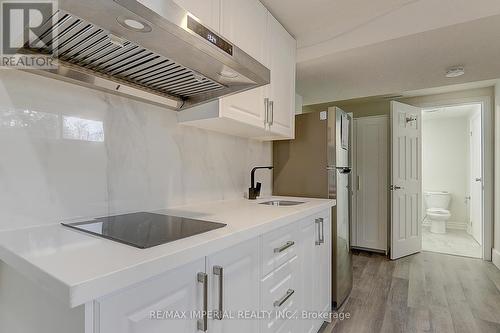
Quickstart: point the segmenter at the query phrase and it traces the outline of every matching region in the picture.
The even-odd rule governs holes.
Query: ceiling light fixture
[[[139,21],[139,20],[128,17],[121,17],[121,16],[116,19],[119,24],[125,28],[126,28],[133,31],[140,32],[149,32],[152,30],[151,26],[146,23],[143,21]]]
[[[453,78],[461,76],[465,74],[465,71],[463,66],[454,66],[452,67],[451,67],[446,70],[446,75],[444,75],[448,78]]]

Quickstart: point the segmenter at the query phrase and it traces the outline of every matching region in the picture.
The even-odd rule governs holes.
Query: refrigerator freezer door
[[[333,225],[332,240],[333,247],[332,264],[332,287],[334,304],[334,308],[338,308],[345,300],[349,294],[352,288],[352,261],[349,242],[350,236],[350,208],[351,204],[350,185],[350,173],[342,173],[343,168],[342,169],[329,170],[329,179],[335,178],[335,194],[331,193],[337,201],[337,204],[332,211],[332,221]]]

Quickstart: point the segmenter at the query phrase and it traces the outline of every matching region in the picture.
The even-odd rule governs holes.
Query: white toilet
[[[446,233],[446,221],[448,221],[451,216],[449,209],[450,202],[451,196],[449,192],[441,191],[428,191],[424,192],[426,207],[427,207],[426,211],[427,217],[431,223],[431,232],[436,233]]]

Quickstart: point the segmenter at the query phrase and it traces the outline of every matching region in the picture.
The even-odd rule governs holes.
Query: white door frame
[[[492,261],[493,234],[494,186],[494,121],[492,109],[492,103],[491,96],[479,96],[445,100],[421,103],[412,103],[412,105],[418,106],[423,108],[440,107],[449,107],[466,104],[482,104],[481,114],[482,130],[482,148],[481,146],[483,161],[482,167],[483,181],[483,223],[482,234],[483,242],[482,246],[483,254],[482,256],[483,260]]]

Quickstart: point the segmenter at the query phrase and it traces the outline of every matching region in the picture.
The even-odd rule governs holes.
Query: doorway
[[[424,108],[422,114],[422,191],[423,195],[422,206],[422,250],[427,251],[478,258],[482,258],[483,250],[483,184],[482,103],[477,103]]]

